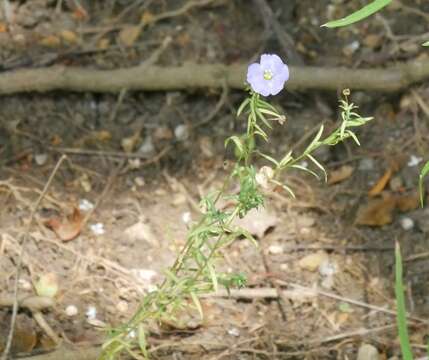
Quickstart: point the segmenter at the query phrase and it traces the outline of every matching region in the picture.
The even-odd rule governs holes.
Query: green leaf
[[[278,168],[280,164],[275,159],[270,156],[260,152],[258,152],[258,154],[274,164],[275,164]]]
[[[321,169],[324,174],[325,182],[327,182],[327,174],[325,169],[324,168],[312,155],[308,154],[306,156],[320,169]]]
[[[421,206],[423,207],[424,203],[424,198],[423,200],[424,195],[423,182],[424,178],[429,172],[429,161],[427,162],[426,162],[420,173],[419,178],[419,190]]]
[[[225,140],[225,146],[226,148],[231,140],[235,145],[238,153],[238,157],[240,158],[244,157],[245,153],[245,150],[244,145],[241,139],[237,136],[232,136]]]
[[[312,141],[308,146],[304,153],[308,153],[312,151],[313,150],[315,146],[317,146],[320,139],[323,133],[324,127],[324,125],[322,124],[318,132]]]
[[[200,302],[197,296],[194,292],[191,291],[190,294],[192,300],[195,306],[198,311],[201,318],[202,320],[204,316],[202,307]]]
[[[429,41],[428,41],[424,43],[421,45],[427,47],[429,46]]]
[[[218,281],[216,273],[211,263],[209,262],[208,261],[206,265],[210,275],[214,291],[217,292],[218,290]]]
[[[304,171],[308,173],[309,173],[315,177],[319,180],[320,180],[320,177],[313,171],[303,166],[296,164],[291,166],[293,168],[294,168]]]
[[[399,243],[396,243],[395,250],[395,292],[397,308],[397,323],[399,336],[402,355],[404,360],[413,360],[413,357],[408,333],[405,303],[405,296],[404,296],[402,260]]]
[[[237,111],[237,117],[239,117],[245,108],[249,103],[251,99],[249,98],[247,98],[247,99],[242,102],[244,103],[242,103]]]
[[[346,26],[362,20],[373,14],[377,12],[389,4],[393,0],[375,0],[359,10],[344,18],[337,20],[331,21],[321,26],[324,27],[333,28]]]
[[[142,323],[140,323],[138,327],[138,342],[140,349],[146,359],[147,357],[148,359],[149,355],[147,349],[147,344],[145,331],[144,327]]]

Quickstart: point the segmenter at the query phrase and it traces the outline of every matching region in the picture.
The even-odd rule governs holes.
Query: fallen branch
[[[124,69],[108,70],[100,70],[72,67],[57,66],[33,69],[25,69],[0,73],[0,95],[12,94],[26,92],[44,92],[56,90],[63,90],[81,92],[119,92],[123,89],[149,91],[162,91],[183,90],[199,88],[222,88],[226,84],[229,88],[243,89],[247,65],[200,65],[187,63],[179,67],[163,67],[143,64],[139,66]],[[290,67],[291,78],[287,84],[287,89],[292,90],[317,89],[326,90],[336,90],[345,88],[391,92],[403,89],[414,83],[420,82],[429,78],[429,60],[423,61],[413,61],[380,69],[360,69],[309,67]]]

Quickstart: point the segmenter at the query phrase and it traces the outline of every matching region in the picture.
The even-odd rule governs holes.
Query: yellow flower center
[[[273,74],[270,70],[266,70],[265,69],[264,74],[263,76],[265,80],[271,80],[273,78]]]

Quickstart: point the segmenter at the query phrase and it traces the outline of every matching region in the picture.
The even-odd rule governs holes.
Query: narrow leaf
[[[314,176],[318,179],[320,180],[320,176],[319,178],[318,174],[311,170],[303,166],[295,164],[290,167],[294,168],[304,171],[308,173],[309,173]]]
[[[429,41],[428,41],[424,43],[421,45],[427,47],[429,46]]]
[[[327,174],[325,169],[324,168],[312,155],[308,154],[307,153],[307,157],[320,169],[321,169],[324,174],[325,180],[326,183],[327,181]]]
[[[190,292],[190,295],[194,304],[198,311],[201,318],[202,320],[204,316],[202,307],[200,302],[197,296],[194,292]]]
[[[402,260],[399,243],[396,243],[395,250],[395,291],[397,307],[397,323],[399,336],[402,355],[404,360],[413,360],[413,357],[408,333],[405,303],[405,296],[404,296]]]
[[[148,358],[147,345],[146,336],[144,327],[142,323],[140,323],[138,327],[138,342],[140,349],[143,354],[145,358]]]
[[[323,25],[324,27],[333,28],[346,26],[362,20],[373,14],[377,12],[389,4],[393,0],[375,0],[359,10],[344,18],[337,20],[331,21]]]
[[[419,187],[420,201],[422,208],[424,204],[424,195],[423,182],[424,178],[429,172],[429,161],[427,162],[426,162],[420,173],[419,178]]]

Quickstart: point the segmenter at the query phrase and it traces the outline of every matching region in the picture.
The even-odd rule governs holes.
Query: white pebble
[[[40,166],[44,165],[47,161],[48,159],[48,155],[46,154],[36,154],[35,156],[35,160],[36,164]]]
[[[401,219],[400,222],[402,228],[407,231],[413,229],[414,227],[414,223],[413,219],[406,217],[405,217]]]
[[[93,209],[94,207],[94,206],[89,200],[85,199],[81,199],[79,203],[79,210],[84,211],[89,211]]]
[[[87,308],[86,315],[87,319],[90,320],[94,320],[96,318],[97,314],[97,310],[95,306],[90,306]]]
[[[128,308],[129,307],[127,302],[123,300],[119,301],[117,305],[116,306],[116,307],[118,311],[123,313],[127,312]]]
[[[191,217],[191,213],[189,212],[184,212],[182,215],[182,220],[185,225],[188,225],[191,221],[192,220]]]
[[[423,159],[420,157],[414,156],[416,155],[411,155],[409,160],[407,164],[409,167],[413,167],[418,165]]]
[[[338,267],[336,263],[329,260],[326,260],[322,262],[319,267],[319,272],[322,276],[326,277],[330,277],[334,275],[338,272]]]
[[[187,126],[183,124],[179,124],[174,130],[174,133],[177,140],[182,141],[186,140],[189,136],[189,130]]]
[[[283,253],[283,247],[280,245],[270,245],[268,249],[269,253],[274,254],[274,255]]]
[[[91,224],[90,227],[91,231],[96,235],[103,235],[105,232],[104,228],[104,224],[100,223],[95,223],[97,224]]]
[[[240,334],[239,330],[236,328],[230,328],[232,329],[228,329],[228,331],[227,331],[229,335],[233,336],[238,337]]]
[[[68,305],[65,310],[65,314],[70,317],[76,316],[78,313],[78,308],[74,305]]]

